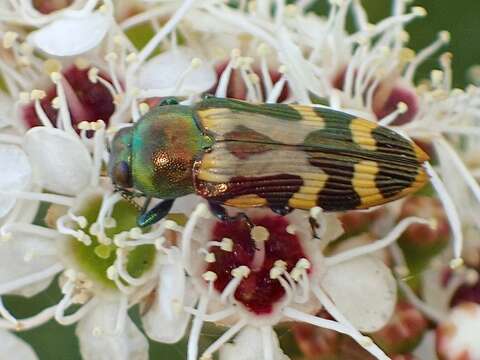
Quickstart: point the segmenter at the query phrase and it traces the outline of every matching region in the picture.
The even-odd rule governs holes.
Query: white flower
[[[14,358],[29,360],[37,360],[38,358],[32,348],[28,344],[17,337],[11,333],[7,331],[0,329],[0,341],[1,345],[0,354],[0,360],[6,360]]]
[[[337,227],[335,217],[325,215],[317,208],[313,209],[311,215],[320,226],[313,239],[308,216],[305,212],[294,212],[284,217],[273,216],[269,210],[250,210],[246,212],[255,226],[251,229],[242,220],[231,224],[220,223],[212,219],[204,204],[200,204],[190,217],[184,231],[182,243],[185,265],[201,295],[196,309],[189,310],[195,315],[189,340],[189,360],[197,357],[197,343],[203,321],[209,321],[229,325],[230,329],[203,353],[202,358],[207,359],[226,342],[247,325],[261,330],[264,354],[273,354],[275,349],[271,326],[288,319],[305,322],[348,334],[373,355],[380,359],[386,359],[385,355],[368,337],[364,337],[359,331],[373,332],[384,326],[392,314],[396,301],[396,285],[389,269],[377,258],[366,255],[390,244],[413,222],[425,222],[417,218],[408,218],[399,223],[386,237],[373,244],[359,247],[325,258],[321,254],[322,243],[338,237],[338,231],[328,233],[328,229]],[[322,305],[337,321],[327,320],[314,316]]]

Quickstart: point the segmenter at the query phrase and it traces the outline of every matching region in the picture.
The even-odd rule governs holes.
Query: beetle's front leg
[[[242,220],[251,228],[255,227],[254,226],[254,225],[246,214],[242,212],[234,216],[229,216],[225,208],[220,204],[216,202],[210,201],[208,202],[210,210],[214,215],[216,217],[220,220],[224,222],[234,222],[238,220]]]
[[[287,206],[271,206],[270,209],[275,213],[279,215],[284,216],[288,214],[293,210],[291,207]]]
[[[175,200],[176,199],[169,199],[161,202],[148,211],[145,210],[137,219],[137,225],[140,227],[146,227],[155,224],[166,216],[167,216],[171,209]]]

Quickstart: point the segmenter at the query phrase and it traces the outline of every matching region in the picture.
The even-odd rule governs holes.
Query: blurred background
[[[415,0],[412,5],[421,6],[427,9],[429,15],[423,19],[418,19],[407,27],[410,37],[409,46],[416,50],[423,48],[435,40],[439,31],[446,30],[451,33],[451,44],[444,49],[453,53],[454,87],[463,87],[468,83],[467,70],[473,65],[480,63],[480,1],[476,0]],[[57,360],[73,360],[80,359],[77,340],[74,334],[74,327],[63,327],[52,322],[33,330],[17,334],[30,343],[37,353],[40,359]],[[18,318],[32,316],[41,310],[58,302],[61,297],[56,285],[52,285],[49,290],[31,299],[10,296],[5,299],[6,304]],[[186,350],[186,341],[173,345],[161,345],[157,343],[150,343],[150,359],[163,359],[176,360],[185,359]],[[362,2],[366,8],[371,22],[376,22],[390,13],[391,0],[363,0]],[[420,77],[428,77],[431,70],[438,67],[438,57],[433,57],[424,64],[418,73]],[[312,10],[325,15],[328,8],[326,0],[316,1]],[[208,342],[208,338],[217,338],[220,330],[212,328],[203,330],[203,341]],[[283,343],[289,343],[288,331],[281,331],[280,335]],[[137,309],[131,309],[132,318],[137,318],[136,313]]]

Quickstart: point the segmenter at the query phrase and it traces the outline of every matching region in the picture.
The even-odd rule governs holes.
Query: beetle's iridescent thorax
[[[194,192],[192,174],[193,163],[205,147],[205,138],[194,121],[192,111],[189,107],[176,105],[158,107],[152,110],[136,123],[132,141],[132,169],[135,188],[147,195],[164,199],[182,196]]]

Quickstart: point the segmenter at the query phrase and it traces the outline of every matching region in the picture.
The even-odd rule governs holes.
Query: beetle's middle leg
[[[234,222],[238,220],[242,220],[251,228],[255,227],[254,226],[254,225],[250,219],[246,214],[242,212],[232,217],[232,216],[228,215],[227,211],[226,210],[222,205],[218,203],[213,201],[208,202],[210,210],[214,215],[217,218],[222,221],[227,222]]]
[[[146,227],[155,224],[166,216],[167,216],[171,209],[175,200],[176,199],[172,199],[164,200],[156,205],[151,209],[147,211],[149,200],[147,199],[144,206],[144,210],[141,214],[137,219],[137,225],[140,227]]]
[[[270,209],[275,213],[279,215],[284,216],[292,212],[293,210],[291,207],[287,206],[271,206]]]

